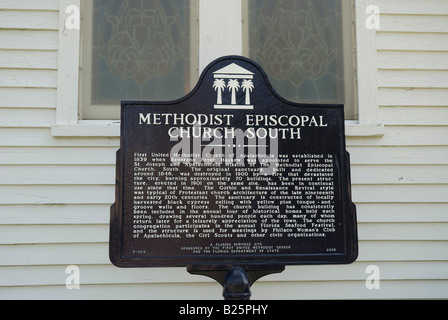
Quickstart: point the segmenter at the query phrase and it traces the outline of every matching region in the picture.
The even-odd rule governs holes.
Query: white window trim
[[[66,8],[72,5],[80,7],[80,0],[59,0],[59,35],[58,78],[56,122],[52,127],[52,135],[58,137],[120,137],[120,121],[115,121],[78,120],[79,105],[80,30],[66,28],[66,19],[70,15],[66,13]],[[365,22],[367,18],[366,9],[369,5],[373,4],[373,0],[356,0],[356,42],[358,91],[357,89],[358,105],[358,120],[346,122],[346,137],[380,137],[384,135],[384,125],[379,122],[379,111],[376,30],[366,29]],[[243,49],[242,43],[233,40],[239,35],[241,39],[243,30],[241,26],[242,21],[240,0],[199,0],[199,67],[201,71],[212,61],[221,56],[230,55],[242,55]],[[211,16],[208,8],[213,8],[214,12],[221,13],[217,16]],[[228,15],[222,13],[227,11],[233,13]]]

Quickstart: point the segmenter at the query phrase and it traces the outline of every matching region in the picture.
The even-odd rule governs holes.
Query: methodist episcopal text
[[[110,260],[119,267],[169,267],[203,265],[283,265],[342,263],[351,263],[357,258],[357,236],[355,207],[351,200],[349,156],[345,148],[343,105],[314,105],[293,103],[285,100],[275,93],[262,69],[249,59],[233,56],[218,59],[206,68],[194,90],[179,100],[167,102],[122,102],[121,125],[121,146],[117,153],[116,200],[111,209],[110,244]]]

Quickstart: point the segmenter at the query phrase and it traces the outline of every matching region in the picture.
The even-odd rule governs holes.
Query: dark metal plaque
[[[190,94],[176,101],[164,102],[122,102],[121,129],[121,146],[117,154],[116,202],[111,208],[110,245],[110,259],[118,267],[239,266],[320,264],[343,264],[355,261],[357,254],[357,236],[355,207],[351,200],[349,155],[346,151],[345,142],[343,105],[310,105],[288,102],[275,93],[262,69],[249,59],[233,56],[216,60],[205,69],[196,87]]]

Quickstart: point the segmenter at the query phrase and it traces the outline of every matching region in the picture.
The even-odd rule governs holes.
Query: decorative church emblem
[[[217,102],[214,107],[217,109],[243,109],[250,110],[255,107],[251,104],[251,94],[254,88],[253,80],[254,76],[254,73],[241,67],[234,63],[233,63],[213,73],[214,77],[213,89],[217,92]]]

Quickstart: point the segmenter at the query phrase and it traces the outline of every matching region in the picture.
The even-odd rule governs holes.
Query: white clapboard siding
[[[333,292],[344,292],[344,296],[348,299],[395,299],[399,298],[406,299],[416,299],[420,298],[429,299],[437,299],[437,297],[447,297],[446,287],[448,286],[448,281],[439,280],[437,281],[383,281],[379,290],[370,290],[366,289],[365,281],[357,281],[343,283],[339,282],[308,282],[296,283],[292,282],[282,283],[268,282],[270,283],[255,284],[252,290],[254,295],[253,300],[258,299],[262,300],[266,299],[270,296],[269,292],[276,292],[274,299],[282,300],[295,299],[339,299]]]
[[[31,128],[27,127],[19,128],[0,128],[0,145],[10,147],[14,146],[21,147],[68,147],[72,146],[77,147],[109,147],[113,146],[119,148],[119,138],[112,137],[110,138],[82,138],[58,139],[51,136],[51,128]]]
[[[86,147],[60,147],[56,148],[50,147],[0,147],[0,165],[16,164],[31,165],[61,164],[74,165],[115,165],[116,161],[115,156],[118,146]],[[420,146],[413,147],[387,148],[378,146],[376,147],[349,147],[350,159],[352,164],[365,165],[448,165],[448,147]],[[92,139],[86,139],[86,146]],[[428,153],[432,156],[428,158]]]
[[[58,30],[59,15],[57,11],[11,11],[0,11],[0,28],[5,29],[28,29],[51,30]]]
[[[410,51],[406,52],[400,51],[378,51],[378,65],[379,69],[404,70],[410,69],[413,70],[448,70],[448,52],[420,51]],[[445,16],[444,20],[448,20]]]
[[[6,8],[9,10],[27,10],[50,11],[54,11],[58,10],[58,6],[59,0],[42,0],[38,1],[32,0],[23,0],[19,1],[13,0],[0,0],[0,8]]]
[[[44,204],[45,205],[34,204],[26,205],[23,204],[19,205],[1,205],[0,215],[1,225],[72,225],[70,224],[81,225],[85,224],[89,225],[108,224],[110,217],[110,205],[108,204]],[[435,219],[438,215],[434,211]]]
[[[352,186],[353,200],[355,202],[403,202],[407,203],[418,202],[429,202],[427,203],[436,202],[438,203],[443,202],[448,202],[448,185],[402,185],[398,186],[394,185],[357,185]]]
[[[25,205],[2,205],[0,213],[1,225],[53,225],[74,224],[78,225],[89,224],[109,224],[109,218],[110,204],[33,204]],[[370,203],[356,202],[358,223],[361,223],[439,223],[444,223],[448,222],[448,203],[432,203],[430,212],[427,209],[429,204],[425,203]]]
[[[381,16],[381,31],[398,32],[405,32],[428,33],[446,33],[448,26],[447,15],[427,15],[417,14],[409,15],[385,14]]]
[[[9,165],[0,165],[0,185],[76,185],[115,185],[115,165],[79,165],[75,166],[55,165],[16,165],[12,171]],[[448,184],[448,165],[410,165],[406,166],[392,165],[382,165],[378,166],[364,165],[359,165],[353,164],[351,168],[352,180],[353,185],[363,184],[373,185],[396,184],[402,185],[409,184]]]
[[[0,87],[13,87],[36,88],[56,88],[57,72],[53,70],[39,70],[7,69],[0,69]]]
[[[110,204],[35,204],[25,205],[2,205],[0,213],[1,225],[53,225],[74,224],[78,225],[89,224],[108,224],[110,219],[109,214],[110,208]],[[428,212],[428,203],[361,203],[356,203],[357,211],[357,218],[359,223],[442,223],[448,222],[448,203],[432,203]]]
[[[448,33],[438,34],[440,33],[401,33],[383,32],[379,31],[377,34],[377,44],[379,50],[418,51],[439,51],[444,52],[448,51]]]
[[[15,287],[11,288],[7,287],[0,289],[0,297],[5,299],[20,300],[28,299],[61,300],[162,300],[222,300],[222,288],[217,282],[213,283],[209,282],[205,283],[192,282],[187,284],[181,283],[136,284],[126,285],[87,285],[82,287],[82,290],[67,290],[66,286],[39,286],[20,288],[22,287]],[[66,278],[69,275],[65,274]],[[198,278],[194,277],[195,281]]]
[[[448,146],[448,126],[424,126],[426,127],[418,126],[385,126],[385,133],[383,137],[375,140],[371,139],[370,140],[364,139],[351,139],[347,142],[349,146],[369,146],[382,145],[388,147],[411,146]]]
[[[385,223],[392,222],[394,223],[399,222],[448,222],[448,203],[413,203],[365,203],[357,202],[356,205],[358,222],[362,223],[365,222],[381,222]],[[432,210],[427,210],[429,206]]]
[[[0,226],[0,233],[2,236],[2,243],[5,245],[46,244],[81,243],[106,243],[109,239],[109,226],[105,224],[103,225],[12,225]],[[358,237],[360,241],[400,241],[404,240],[415,241],[423,240],[440,241],[448,241],[448,223],[360,223],[358,226]]]
[[[444,0],[396,0],[392,1],[384,0],[376,0],[375,4],[379,6],[383,14],[393,14],[416,15],[429,15],[433,16],[444,15],[448,15],[448,3]]]
[[[0,187],[0,203],[7,204],[77,204],[112,204],[114,201],[114,186],[107,186],[101,185],[93,186],[89,185],[61,186],[54,185],[48,186],[43,186],[36,185],[32,186],[26,185],[22,186],[12,185],[4,185]]]
[[[341,298],[341,292],[346,292],[347,299],[414,299],[423,298],[428,299],[447,298],[446,287],[448,283],[444,281],[419,281],[384,281],[381,290],[366,290],[365,281],[354,282],[300,282],[256,283],[252,289],[252,295],[251,300],[269,300],[326,299]],[[0,294],[11,299],[23,299],[24,295],[31,299],[56,299],[77,300],[81,299],[104,300],[110,299],[115,300],[148,300],[159,299],[180,300],[190,299],[195,300],[222,300],[222,290],[217,283],[192,283],[187,286],[177,283],[171,284],[154,284],[146,285],[137,284],[109,286],[111,285],[83,286],[81,290],[68,290],[63,286],[23,287],[8,288]],[[339,296],[332,293],[338,292]],[[172,296],[175,290],[176,295]]]
[[[39,109],[33,108],[27,109],[23,108],[18,110],[11,108],[0,109],[0,127],[37,127],[46,128],[50,127],[52,123],[54,123],[56,116],[56,111],[53,109]]]
[[[399,106],[419,106],[423,107],[428,106],[436,106],[447,107],[448,89],[436,89],[432,88],[428,89],[414,88],[379,88],[379,103],[381,107],[386,106],[398,107]]]
[[[119,144],[119,137],[52,137],[51,128],[56,120],[58,70],[59,0],[0,0],[0,299],[222,299],[220,285],[206,277],[189,275],[184,268],[119,269],[111,265],[108,255],[110,207],[115,200],[115,159]],[[252,288],[253,299],[448,299],[448,0],[376,0],[375,4],[381,11],[380,29],[376,31],[379,120],[385,127],[385,135],[378,137],[349,137],[347,143],[351,164],[352,194],[357,210],[359,245],[359,258],[355,263],[345,266],[289,266],[284,272],[260,279]],[[80,270],[81,290],[68,290],[65,286],[68,265],[77,265]],[[367,268],[372,265],[378,266],[381,278],[381,290],[366,289]]]
[[[108,253],[108,243],[60,243],[58,244],[42,244],[36,245],[32,244],[12,245],[7,244],[0,246],[0,266],[4,266],[61,265],[79,265],[102,264],[110,264]],[[359,255],[357,261],[362,262],[370,262],[373,264],[377,261],[446,261],[448,258],[448,241],[428,241],[404,240],[396,241],[372,240],[372,241],[359,241]]]
[[[377,139],[348,139],[347,146],[385,146],[390,147],[413,146],[425,147],[426,146],[448,146],[448,127],[444,126],[428,126],[424,127],[420,126],[386,126],[384,136]],[[114,146],[119,147],[119,139],[114,137],[100,138],[99,137],[89,138],[56,139],[50,135],[50,128],[2,128],[0,126],[0,145],[4,146],[39,147],[63,147],[74,146],[109,147]]]
[[[379,86],[385,88],[389,87],[396,88],[448,88],[448,71],[430,70],[397,70],[380,70],[378,74],[379,76]]]
[[[380,165],[389,164],[405,165],[414,164],[448,164],[448,147],[418,146],[410,146],[393,148],[375,147],[362,147],[362,148],[350,146],[347,148],[350,155],[351,164],[376,164]],[[427,156],[431,153],[431,157]]]
[[[53,165],[57,164],[72,165],[115,165],[116,161],[116,153],[119,147],[99,147],[95,148],[87,147],[61,147],[57,148],[47,147],[0,147],[0,165],[6,165],[10,164],[19,165]],[[441,154],[441,159],[438,161],[443,161],[443,154]]]
[[[387,124],[420,126],[435,125],[444,126],[448,125],[448,107],[416,107],[412,108],[406,107],[394,107],[386,108],[382,107],[379,114],[380,121],[387,125]]]
[[[87,166],[56,166],[52,165],[42,166],[15,166],[13,171],[10,170],[10,166],[4,166],[0,165],[0,184],[11,185],[115,185],[115,165],[105,166],[95,166],[91,165]]]
[[[56,88],[0,88],[0,108],[14,108],[15,110],[18,108],[56,108]]]
[[[128,269],[116,268],[111,265],[79,265],[82,276],[82,285],[109,284],[172,283],[205,282],[214,282],[210,279],[205,277],[198,277],[190,278],[186,276],[186,268],[135,268],[130,273]],[[288,266],[283,273],[266,276],[259,281],[265,282],[310,281],[361,281],[366,279],[366,268],[372,264],[368,262],[356,262],[350,265],[318,266]],[[383,281],[392,280],[418,280],[424,277],[429,280],[445,279],[448,275],[448,263],[443,261],[396,262],[382,261],[375,264],[381,269],[381,277]],[[0,267],[5,277],[0,278],[0,286],[12,286],[23,285],[27,286],[42,285],[64,285],[66,276],[65,272],[67,266],[62,265],[58,266],[42,266]]]
[[[448,177],[446,173],[448,172],[448,166],[442,165],[434,165],[426,166],[422,165],[418,166],[412,165],[404,166],[392,165],[394,166],[381,165],[383,166],[351,165],[351,174],[353,178],[351,180],[353,185],[362,184],[376,185],[393,184],[398,184],[402,185],[407,184],[448,184]]]
[[[26,185],[22,186],[14,185],[2,185],[0,188],[0,202],[4,204],[80,204],[84,203],[89,204],[112,204],[114,201],[114,186],[104,185],[99,185],[95,186],[89,185],[60,186],[50,185]],[[394,202],[417,203],[424,202],[433,203],[448,202],[448,185],[352,185],[353,202],[373,203],[377,202],[394,203]]]
[[[49,51],[35,50],[31,51],[15,50],[2,50],[0,53],[1,58],[0,61],[0,68],[17,69],[46,69],[57,70],[57,51]]]
[[[3,244],[41,244],[64,243],[107,243],[109,234],[107,225],[84,225],[80,226],[71,224],[72,225],[40,225],[0,226],[0,232],[2,235],[2,240]]]
[[[0,49],[25,50],[58,50],[58,31],[26,30],[0,30]]]

